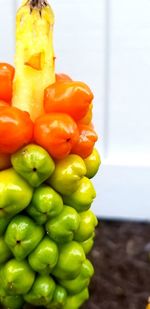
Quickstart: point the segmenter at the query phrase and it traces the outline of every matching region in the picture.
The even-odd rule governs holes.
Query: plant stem
[[[12,105],[29,113],[33,121],[44,112],[43,103],[44,91],[46,87],[55,82],[54,50],[53,47],[53,35],[54,15],[51,8],[45,0],[23,0],[22,5],[17,14],[16,37],[16,53],[15,62],[16,66],[15,75],[13,86],[13,98]]]

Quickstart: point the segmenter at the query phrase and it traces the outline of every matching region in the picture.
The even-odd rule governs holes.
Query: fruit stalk
[[[34,120],[43,113],[43,103],[44,89],[49,85],[55,82],[54,61],[53,36],[54,15],[52,10],[47,1],[41,0],[23,0],[22,5],[18,11],[16,21],[16,50],[15,63],[16,67],[13,88],[13,100],[12,105],[22,110],[29,112],[32,120]]]

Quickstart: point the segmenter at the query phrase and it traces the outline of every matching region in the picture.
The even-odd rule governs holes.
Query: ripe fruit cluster
[[[18,309],[23,307],[24,302],[37,306],[41,305],[49,309],[78,309],[88,297],[88,286],[94,272],[92,264],[86,257],[93,245],[97,220],[90,208],[96,194],[94,187],[90,179],[96,174],[100,165],[100,156],[94,147],[97,137],[91,122],[93,94],[87,86],[80,82],[74,82],[65,75],[56,75],[56,83],[45,89],[44,105],[45,113],[33,122],[28,113],[11,106],[11,95],[12,87],[11,82],[14,75],[9,73],[14,69],[5,64],[0,64],[0,78],[3,73],[3,85],[6,81],[7,94],[0,88],[0,144],[0,283],[0,302],[5,308]]]
[[[10,154],[13,153],[22,147],[34,141],[37,144],[41,146],[48,151],[51,156],[55,159],[62,159],[71,153],[77,154],[84,158],[90,155],[97,139],[97,135],[95,132],[91,123],[92,117],[92,112],[91,108],[93,96],[92,92],[86,84],[79,82],[72,82],[69,77],[60,75],[56,82],[45,90],[44,101],[43,103],[45,112],[33,122],[27,112],[18,109],[18,108],[11,106],[12,82],[14,69],[9,65],[1,63],[0,66],[0,79],[3,78],[2,89],[0,85],[0,153]]]

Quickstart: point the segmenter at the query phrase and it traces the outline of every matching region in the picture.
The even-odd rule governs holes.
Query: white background
[[[84,81],[89,84],[95,93],[94,118],[95,125],[100,137],[98,147],[101,153],[103,164],[99,173],[94,181],[97,191],[97,199],[94,204],[94,208],[99,217],[150,220],[150,195],[149,191],[150,181],[150,69],[150,0],[144,0],[60,0],[52,0],[51,4],[55,12],[56,19],[55,32],[55,49],[57,60],[57,72],[67,72],[75,79]],[[21,1],[9,0],[1,0],[0,21],[0,60],[13,62],[14,54],[14,40],[15,24],[14,26],[16,8]]]

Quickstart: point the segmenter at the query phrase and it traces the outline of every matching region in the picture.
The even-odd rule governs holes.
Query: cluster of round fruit
[[[11,156],[12,168],[0,172],[0,194],[1,198],[0,223],[0,262],[1,266],[0,271],[0,300],[6,307],[14,309],[21,308],[23,302],[25,301],[35,305],[43,305],[49,308],[79,308],[80,304],[84,302],[88,295],[87,287],[93,274],[93,268],[86,256],[92,248],[94,235],[94,229],[97,224],[97,220],[93,212],[89,209],[95,196],[95,191],[91,181],[87,176],[93,176],[97,171],[99,164],[99,159],[96,149],[85,161],[77,155],[70,155],[65,159],[60,160],[55,164],[48,152],[38,145],[30,144],[17,152]]]
[[[94,271],[92,265],[86,256],[92,248],[97,220],[94,214],[90,209],[92,203],[96,195],[91,179],[97,173],[100,163],[100,157],[94,145],[98,137],[91,126],[91,101],[93,97],[89,89],[85,84],[72,82],[66,75],[56,77],[56,83],[46,88],[44,103],[46,113],[35,120],[34,125],[27,113],[8,105],[6,98],[0,91],[0,99],[6,100],[0,106],[0,217],[0,302],[5,308],[18,309],[23,307],[24,302],[37,306],[42,305],[49,309],[78,309],[88,297],[88,286]],[[7,80],[7,90],[9,89]]]
[[[14,68],[7,64],[2,63],[0,66],[0,153],[9,154],[13,153],[22,147],[34,141],[37,144],[41,146],[48,151],[51,156],[55,159],[60,159],[64,158],[71,153],[77,154],[84,158],[91,154],[92,150],[97,139],[97,135],[94,130],[91,122],[92,120],[92,103],[93,95],[87,84],[72,81],[67,75],[56,75],[56,82],[45,90],[43,106],[44,106],[44,113],[33,122],[28,112],[19,109],[11,105],[12,93],[12,83],[14,75]],[[36,105],[31,108],[36,109]]]

